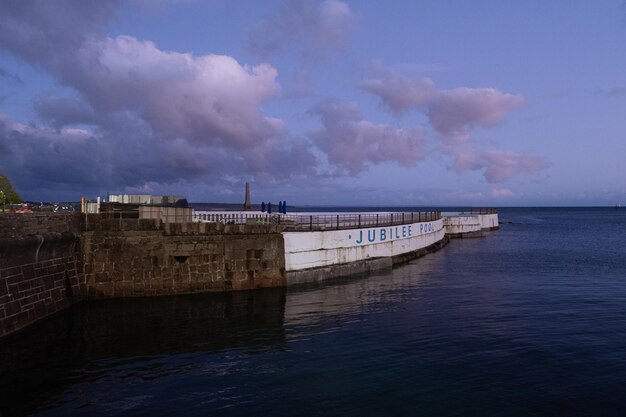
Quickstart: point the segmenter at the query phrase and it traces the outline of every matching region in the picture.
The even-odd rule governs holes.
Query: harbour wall
[[[285,261],[288,285],[306,282],[321,281],[340,276],[367,273],[378,270],[391,268],[394,263],[405,262],[443,245],[447,242],[442,219],[432,221],[380,227],[308,232],[284,232],[285,248]]]
[[[239,290],[268,287],[284,287],[286,283],[284,263],[284,243],[280,227],[275,225],[225,225],[221,223],[164,223],[157,219],[111,219],[101,215],[61,214],[2,214],[0,218],[0,337],[10,334],[87,298],[134,297]]]
[[[444,224],[447,236],[451,238],[459,238],[478,237],[482,236],[484,231],[491,231],[499,229],[498,213],[491,213],[487,214],[463,214],[452,216],[444,216]]]
[[[450,220],[445,218],[412,216],[391,217],[391,225],[371,227],[365,215],[355,216],[353,225],[343,229],[339,228],[339,216],[332,216],[332,223],[318,222],[319,230],[284,231],[287,225],[262,223],[255,219],[254,224],[232,224],[201,222],[165,223],[159,219],[115,219],[97,214],[7,214],[0,216],[0,337],[18,330],[40,319],[88,298],[117,298],[232,291],[270,287],[277,287],[387,269],[440,248],[448,242],[450,233],[449,226],[470,227],[491,230],[498,228],[497,214],[476,215],[470,220]],[[309,219],[304,226],[313,228],[314,223]],[[410,219],[406,224],[397,224],[405,219]],[[381,219],[375,214],[376,225]]]
[[[478,215],[480,221],[481,227],[483,231],[493,231],[499,229],[499,219],[497,213],[492,213],[488,214],[482,214]]]
[[[89,296],[94,298],[148,296],[251,289],[285,286],[284,245],[279,227],[274,225],[225,225],[221,223],[163,223],[157,219],[106,219],[96,215],[88,215],[89,228],[82,233],[84,253],[84,270]]]
[[[80,229],[80,217],[75,215],[65,215],[45,214],[41,215],[3,214],[0,218],[0,337],[16,331],[38,320],[55,313],[86,298],[86,287],[82,267],[79,243]]]

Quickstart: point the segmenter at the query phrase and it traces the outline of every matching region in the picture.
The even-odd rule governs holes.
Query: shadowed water
[[[0,396],[2,416],[23,415],[53,416],[164,415],[214,416],[275,415],[321,416],[342,415],[365,416],[397,415],[486,416],[620,416],[626,414],[626,211],[607,209],[511,209],[501,211],[502,229],[481,239],[454,240],[444,249],[382,275],[339,280],[331,284],[220,295],[105,301],[83,305],[39,324],[36,328],[0,342]]]

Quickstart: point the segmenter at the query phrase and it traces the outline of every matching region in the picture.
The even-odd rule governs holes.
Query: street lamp
[[[0,191],[0,199],[2,203],[2,211],[4,214],[5,210],[5,194],[1,189]]]

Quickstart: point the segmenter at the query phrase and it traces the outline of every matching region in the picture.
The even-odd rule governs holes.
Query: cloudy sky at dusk
[[[291,204],[389,205],[626,205],[626,4],[621,0],[580,1],[414,0],[401,1],[297,0],[290,1],[162,0],[109,1],[105,0],[3,0],[0,4],[0,172],[7,173],[24,198],[35,200],[73,200],[116,192],[186,195],[190,201],[242,202],[245,181],[251,182],[254,202],[285,199]]]

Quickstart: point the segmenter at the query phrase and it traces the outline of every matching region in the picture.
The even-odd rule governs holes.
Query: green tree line
[[[6,203],[9,204],[21,203],[22,200],[18,193],[13,189],[11,182],[8,177],[0,173],[0,191],[4,191],[6,198]],[[0,205],[2,203],[0,200]]]

